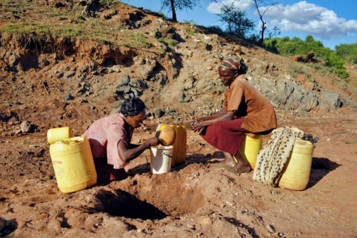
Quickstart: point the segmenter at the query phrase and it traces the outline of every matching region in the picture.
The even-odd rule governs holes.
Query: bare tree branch
[[[261,29],[261,38],[259,42],[262,44],[264,40],[264,35],[265,31],[267,28],[267,23],[263,18],[266,12],[267,12],[277,5],[278,3],[279,2],[274,2],[263,0],[253,0],[254,3],[253,3],[256,10],[259,16],[260,20],[262,24]],[[260,10],[263,9],[263,11]]]

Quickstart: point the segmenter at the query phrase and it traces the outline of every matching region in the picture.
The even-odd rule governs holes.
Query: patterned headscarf
[[[241,66],[239,61],[235,59],[231,58],[227,58],[229,59],[222,60],[220,67],[226,68],[231,70],[236,71],[238,72]]]

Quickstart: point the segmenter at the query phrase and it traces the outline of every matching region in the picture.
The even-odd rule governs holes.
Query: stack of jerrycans
[[[159,124],[156,130],[156,132],[155,136],[158,137],[163,129],[164,127],[169,126],[173,128],[175,130],[176,134],[176,139],[173,145],[173,149],[172,162],[171,166],[173,166],[181,164],[185,162],[186,161],[186,157],[187,137],[187,131],[185,126],[173,125],[163,124]]]

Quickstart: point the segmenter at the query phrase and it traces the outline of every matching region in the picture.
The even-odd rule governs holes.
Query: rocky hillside
[[[194,116],[210,114],[220,109],[222,104],[224,88],[220,83],[217,71],[220,61],[225,57],[231,56],[240,57],[248,68],[246,76],[251,83],[271,100],[278,113],[279,119],[293,116],[308,117],[323,113],[331,112],[343,113],[340,108],[354,109],[356,107],[357,89],[356,71],[355,67],[350,68],[352,77],[346,82],[327,72],[322,72],[322,66],[312,67],[266,51],[259,47],[211,28],[206,28],[184,23],[175,23],[164,19],[157,14],[146,10],[134,8],[121,2],[115,2],[103,5],[97,4],[89,10],[86,1],[0,0],[0,8],[3,13],[0,20],[0,85],[0,112],[1,130],[4,136],[19,133],[19,124],[23,121],[31,121],[32,129],[43,131],[52,127],[63,126],[64,118],[79,134],[94,120],[118,110],[122,101],[128,97],[139,96],[147,105],[149,118],[155,119],[153,125],[163,121],[172,123],[185,124]],[[151,125],[149,121],[142,129],[149,130]]]

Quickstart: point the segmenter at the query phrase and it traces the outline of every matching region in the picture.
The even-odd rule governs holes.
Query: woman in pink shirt
[[[125,100],[122,105],[121,109],[121,113],[117,113],[100,119],[94,122],[83,134],[89,141],[94,160],[99,183],[118,179],[123,179],[127,177],[125,167],[129,161],[136,158],[145,150],[162,142],[161,140],[156,137],[150,138],[140,145],[134,145],[130,143],[134,129],[141,126],[146,114],[145,105],[141,99],[133,97]]]

